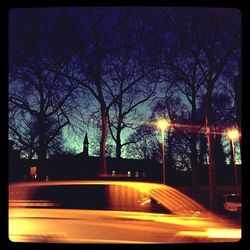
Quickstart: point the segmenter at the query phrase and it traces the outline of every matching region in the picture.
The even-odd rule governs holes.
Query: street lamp
[[[168,121],[164,119],[162,119],[157,122],[157,126],[161,129],[162,133],[162,159],[163,175],[163,184],[166,184],[166,171],[165,158],[164,141],[164,132],[169,126],[170,125]]]
[[[237,194],[238,192],[238,184],[237,173],[235,161],[235,153],[234,140],[240,137],[240,135],[238,131],[239,130],[234,129],[233,130],[229,130],[228,129],[227,134],[230,140],[231,150],[231,154],[234,171],[235,181],[235,190]]]

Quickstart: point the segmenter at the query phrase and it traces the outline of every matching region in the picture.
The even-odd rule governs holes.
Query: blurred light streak
[[[230,229],[224,228],[226,229],[220,228],[209,228],[208,230],[207,228],[208,237],[211,238],[225,238],[236,239],[240,239],[241,237],[241,229]]]

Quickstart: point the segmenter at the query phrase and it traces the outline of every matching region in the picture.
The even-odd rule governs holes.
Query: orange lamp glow
[[[158,121],[157,124],[158,127],[163,130],[168,128],[170,124],[169,123],[167,120],[163,119],[162,119]]]
[[[238,131],[239,130],[234,129],[232,130],[228,130],[227,134],[228,136],[231,140],[236,139],[240,137],[240,135]]]

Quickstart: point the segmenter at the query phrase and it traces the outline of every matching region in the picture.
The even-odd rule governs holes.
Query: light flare
[[[238,130],[234,129],[230,130],[228,130],[227,133],[228,137],[232,140],[236,139],[240,137],[240,134]]]
[[[157,126],[162,130],[164,130],[168,128],[170,124],[167,120],[163,119],[162,119],[157,122]]]

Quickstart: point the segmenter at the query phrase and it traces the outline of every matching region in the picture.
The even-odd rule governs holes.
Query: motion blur
[[[57,182],[28,182],[9,185],[9,240],[16,242],[95,243],[169,243],[218,242],[228,242],[238,241],[241,237],[241,229],[228,221],[213,214],[195,201],[174,188],[162,184],[135,182],[113,181],[61,181]]]

